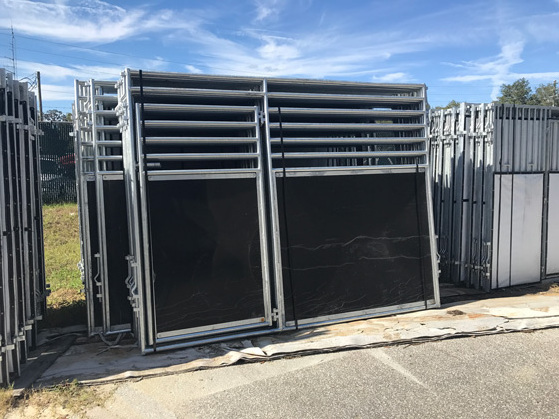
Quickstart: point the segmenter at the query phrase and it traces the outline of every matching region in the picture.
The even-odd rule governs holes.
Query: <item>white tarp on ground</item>
[[[240,340],[143,356],[135,345],[110,347],[102,343],[75,344],[50,367],[36,383],[36,385],[49,385],[63,381],[76,379],[84,383],[95,384],[120,380],[170,374],[231,365],[240,361],[259,362],[287,356],[299,355],[346,349],[412,343],[462,336],[470,336],[554,327],[559,327],[559,294],[500,298],[451,304],[439,309],[333,325],[284,334],[261,337],[250,340]]]

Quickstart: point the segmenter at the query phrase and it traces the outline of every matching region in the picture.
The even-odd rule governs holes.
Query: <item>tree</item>
[[[71,121],[73,116],[69,113],[65,114],[59,110],[55,109],[51,109],[43,113],[43,121],[54,122],[58,122],[65,121],[63,122]]]
[[[442,109],[448,109],[461,106],[460,105],[460,102],[454,101],[456,100],[452,100]]]
[[[434,110],[449,109],[460,106],[460,102],[454,101],[456,100],[452,100],[445,106],[438,106],[434,108]]]
[[[497,102],[501,103],[516,104],[524,104],[544,106],[559,106],[559,91],[556,81],[546,84],[542,84],[533,92],[528,80],[521,78],[513,83],[501,85],[501,96],[499,96]]]
[[[559,106],[559,92],[557,84],[557,80],[552,83],[546,84],[542,84],[537,88],[532,96],[531,101],[535,104],[545,106]]]
[[[529,82],[526,78],[522,78],[511,84],[502,84],[500,90],[502,95],[497,98],[498,103],[517,104],[529,104],[530,100],[532,96],[532,90]]]

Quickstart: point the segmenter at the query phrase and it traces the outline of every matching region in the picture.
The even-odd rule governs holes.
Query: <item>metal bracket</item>
[[[279,310],[277,308],[273,308],[272,310],[271,317],[273,321],[278,321],[279,319]]]
[[[133,272],[137,265],[133,256],[129,255],[125,257],[128,263],[128,275],[125,280],[125,284],[129,290],[130,296],[129,294],[128,299],[134,312],[139,312],[141,304],[140,299],[138,293],[138,289]]]
[[[266,121],[266,117],[264,111],[259,111],[258,114],[258,120],[260,125],[264,125]]]
[[[101,257],[100,253],[96,253],[94,256],[97,260],[97,273],[93,279],[93,281],[98,288],[98,294],[95,295],[99,300],[101,303],[103,300],[103,293],[102,288],[103,286],[102,281],[97,280],[101,274]]]

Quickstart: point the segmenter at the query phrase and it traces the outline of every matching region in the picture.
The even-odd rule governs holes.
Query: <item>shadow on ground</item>
[[[51,305],[47,307],[46,313],[43,319],[39,324],[41,330],[53,328],[58,328],[79,325],[83,325],[87,324],[86,304],[85,300],[79,300],[53,306]]]

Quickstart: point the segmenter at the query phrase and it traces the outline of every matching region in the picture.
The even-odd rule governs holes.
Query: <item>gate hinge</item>
[[[277,308],[273,308],[272,310],[271,317],[273,321],[278,321],[279,319],[279,310]]]

